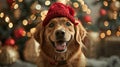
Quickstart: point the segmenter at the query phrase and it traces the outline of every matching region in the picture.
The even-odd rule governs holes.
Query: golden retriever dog
[[[82,23],[78,23],[78,25],[76,26],[73,25],[70,20],[65,17],[60,17],[62,18],[56,18],[52,19],[46,27],[42,26],[42,23],[41,23],[37,26],[37,30],[35,34],[35,38],[40,44],[40,55],[38,59],[37,65],[39,66],[37,67],[85,67],[85,60],[86,62],[83,52],[81,51],[82,45],[83,47],[82,38],[83,40],[86,34],[86,31],[85,30],[81,24]]]
[[[44,22],[46,21],[39,23],[37,27],[36,26],[36,31],[34,35],[35,39],[40,43],[40,54],[38,58],[37,63],[38,67],[85,67],[86,62],[85,57],[81,49],[82,49],[83,45],[82,41],[86,35],[86,31],[80,22],[76,20],[74,23],[74,19],[75,19],[73,16],[72,10],[71,8],[60,3],[55,3],[55,4],[51,6],[49,10],[46,18],[44,19],[48,21]],[[48,24],[45,24],[46,22]],[[64,9],[64,13],[63,11]]]

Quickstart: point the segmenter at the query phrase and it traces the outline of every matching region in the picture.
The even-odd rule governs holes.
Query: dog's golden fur
[[[78,25],[74,26],[76,25],[72,24],[72,22],[65,17],[59,17],[57,18],[50,19],[52,20],[47,24],[48,25],[44,27],[42,24],[42,22],[36,27],[37,31],[36,31],[34,36],[36,40],[40,43],[40,53],[37,63],[38,67],[85,67],[86,61],[83,53],[81,49],[83,45],[82,41],[86,35],[86,31],[83,26],[82,26],[80,22],[77,21]],[[54,48],[51,42],[52,41],[56,41],[55,34],[55,32],[58,30],[64,30],[65,32],[65,37],[64,37],[66,41],[68,41],[67,45],[67,49],[66,52],[60,53],[55,51],[55,46]],[[61,60],[65,60],[65,64],[59,64],[59,61],[63,61]],[[66,26],[67,21],[68,23],[69,21],[70,25]],[[52,24],[53,22],[54,26],[50,27],[51,22]]]

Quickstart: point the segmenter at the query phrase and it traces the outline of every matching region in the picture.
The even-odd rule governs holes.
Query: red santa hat
[[[51,5],[45,18],[43,21],[43,26],[46,26],[49,22],[51,19],[58,17],[66,17],[75,25],[76,25],[74,17],[74,12],[73,8],[72,8],[69,6],[65,5],[61,3],[55,2],[57,3],[54,3]]]

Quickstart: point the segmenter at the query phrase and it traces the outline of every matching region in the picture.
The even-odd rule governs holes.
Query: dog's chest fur
[[[50,63],[52,62],[48,60],[45,56],[41,54],[38,59],[40,60],[37,62],[38,67],[85,67],[85,61],[82,61],[86,59],[85,58],[83,54],[79,55],[79,54],[75,57],[78,57],[70,60],[71,61],[65,60],[66,61],[55,62],[58,64],[52,63]],[[60,59],[64,60],[66,58],[62,58],[65,56],[63,55],[60,56],[55,58],[58,60],[62,60]]]

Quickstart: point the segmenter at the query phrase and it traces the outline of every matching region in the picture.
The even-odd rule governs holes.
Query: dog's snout
[[[65,31],[63,30],[57,30],[55,34],[57,39],[63,38],[65,35]]]

